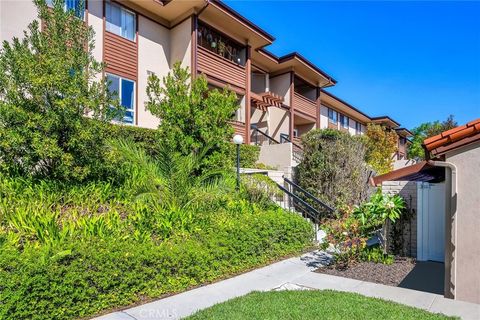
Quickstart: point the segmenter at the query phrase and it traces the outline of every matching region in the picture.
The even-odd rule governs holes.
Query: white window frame
[[[122,89],[122,80],[126,80],[132,82],[133,84],[133,99],[132,108],[130,109],[125,108],[125,112],[131,112],[133,120],[132,123],[126,122],[125,122],[123,118],[121,121],[114,121],[122,124],[135,126],[136,124],[136,81],[117,75],[110,73],[105,73],[106,78],[110,77],[117,78],[119,81],[119,88],[118,97],[117,97],[121,105]],[[122,107],[124,107],[123,104]]]
[[[298,129],[293,129],[293,136],[294,138],[298,138],[299,137],[298,132],[299,134]]]
[[[134,11],[130,10],[119,4],[111,2],[112,1],[105,1],[105,30],[116,35],[133,42],[136,42],[137,32],[137,15]],[[123,36],[123,24],[122,26],[123,21],[121,19],[120,34],[116,33],[115,31],[109,30],[108,31],[107,10],[107,6],[110,6],[108,5],[117,7],[122,11],[128,12],[134,16],[133,21],[133,39]]]

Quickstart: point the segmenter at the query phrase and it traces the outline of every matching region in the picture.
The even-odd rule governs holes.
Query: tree
[[[173,151],[178,152],[183,155],[187,155],[198,152],[207,146],[208,152],[202,162],[200,170],[207,166],[214,167],[223,167],[232,165],[229,160],[228,155],[229,142],[233,133],[233,129],[229,122],[238,107],[237,96],[227,89],[222,90],[210,89],[205,77],[199,76],[192,80],[188,68],[182,68],[180,63],[176,63],[171,71],[163,80],[163,86],[157,75],[151,75],[148,80],[147,93],[149,98],[147,109],[154,115],[161,119],[159,127],[159,139]]]
[[[409,146],[408,154],[410,158],[415,158],[424,159],[425,155],[424,150],[422,146],[424,140],[428,138],[439,134],[447,130],[457,127],[458,123],[454,120],[454,116],[450,115],[447,119],[442,122],[438,121],[430,122],[423,123],[411,130],[413,134],[412,143],[410,147]]]
[[[330,129],[312,130],[302,137],[302,142],[304,153],[303,159],[298,168],[298,181],[301,187],[302,187],[315,196],[330,205],[338,207],[342,205],[357,205],[367,199],[369,190],[368,179],[369,170],[365,162],[365,147],[361,140],[346,133]]]
[[[393,156],[397,149],[398,137],[395,131],[389,130],[383,126],[376,124],[368,124],[364,139],[367,147],[366,158],[367,163],[375,170],[377,174],[382,174],[391,171],[393,168]]]
[[[102,124],[112,119],[116,115],[118,105],[108,92],[105,81],[96,81],[96,77],[103,69],[103,64],[96,61],[92,53],[94,46],[94,31],[74,15],[74,11],[64,11],[64,0],[54,0],[54,8],[48,8],[44,0],[35,0],[39,19],[32,22],[24,33],[23,39],[14,38],[11,43],[4,42],[0,54],[0,169],[4,172],[47,177],[64,180],[83,180],[97,175],[101,167],[99,163],[104,146]]]

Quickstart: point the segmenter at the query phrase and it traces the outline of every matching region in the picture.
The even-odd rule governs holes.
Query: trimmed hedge
[[[297,168],[298,172],[297,178],[300,185],[310,193],[332,206],[339,207],[343,205],[357,205],[366,200],[369,193],[368,179],[370,170],[365,162],[365,155],[366,149],[360,138],[337,130],[329,129],[315,129],[302,136],[303,154],[303,160]]]
[[[144,148],[147,153],[151,156],[155,156],[158,155],[160,137],[158,136],[158,132],[157,130],[133,126],[112,124],[108,124],[104,127],[107,132],[107,136],[113,139],[123,139],[132,140],[140,147]]]
[[[277,210],[247,214],[242,214],[234,219],[219,216],[217,224],[206,230],[187,236],[176,236],[159,244],[152,241],[140,242],[129,239],[109,238],[71,241],[54,249],[44,246],[36,248],[30,247],[21,252],[7,246],[0,247],[0,319],[66,319],[90,316],[103,310],[114,308],[176,292],[258,266],[285,255],[298,252],[308,246],[313,233],[311,226],[299,216]],[[232,211],[227,215],[238,215]]]

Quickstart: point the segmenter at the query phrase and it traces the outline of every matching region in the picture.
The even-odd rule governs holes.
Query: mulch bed
[[[360,262],[345,269],[341,270],[335,269],[335,266],[322,267],[314,271],[315,272],[365,281],[394,286],[398,286],[404,278],[408,275],[415,265],[415,261],[411,258],[397,257],[392,265],[385,265],[380,263],[366,262]]]

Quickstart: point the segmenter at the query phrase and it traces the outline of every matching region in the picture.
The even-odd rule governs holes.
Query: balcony
[[[293,96],[293,104],[295,111],[301,113],[302,116],[313,121],[316,121],[317,113],[317,107],[316,102],[311,100],[296,92],[295,92]]]

